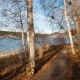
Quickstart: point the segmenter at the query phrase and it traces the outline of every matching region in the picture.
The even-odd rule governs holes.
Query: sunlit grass
[[[18,54],[14,54],[16,55],[11,55],[0,57],[0,76],[2,76],[10,72],[11,71],[12,71],[19,67],[23,64],[22,59],[23,58],[20,58]]]

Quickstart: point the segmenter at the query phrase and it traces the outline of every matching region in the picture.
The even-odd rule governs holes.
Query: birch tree
[[[33,11],[32,0],[26,0],[27,10],[27,41],[28,45],[29,57],[29,64],[26,70],[27,70],[27,74],[30,76],[34,75],[35,61],[35,54],[34,41],[34,30],[33,17]],[[30,71],[32,72],[29,72]]]
[[[79,18],[80,14],[79,13],[80,9],[78,8],[80,8],[78,2],[78,0],[73,0],[73,2],[71,1],[67,1],[68,4],[71,11],[72,17],[73,18],[76,29],[76,33],[77,39],[78,48],[80,51],[80,16]]]
[[[68,28],[68,30],[70,42],[73,55],[75,54],[73,42],[71,33],[70,28],[69,21],[68,23],[67,13],[66,4],[66,0],[64,0],[64,13],[66,21],[66,24]]]
[[[22,21],[21,10],[20,12],[20,23],[22,31],[22,39],[23,47],[25,55],[25,57],[27,57],[26,52],[25,40],[24,31],[23,22]]]
[[[13,24],[16,29],[17,30],[18,29],[19,30],[23,33],[21,34],[22,38],[22,45],[23,43],[22,47],[23,45],[23,50],[25,54],[25,58],[26,56],[26,48],[24,40],[24,27],[23,20],[25,16],[23,13],[25,12],[25,5],[24,4],[26,3],[18,1],[16,0],[17,1],[11,0],[13,1],[10,0],[6,2],[5,0],[7,6],[12,5],[11,6],[7,8],[8,7],[4,7],[3,10],[3,14],[5,15],[3,15],[6,19],[6,23],[10,23],[10,24],[5,24],[8,25],[12,24],[12,26]],[[8,5],[8,4],[9,4],[10,5]],[[23,11],[23,9],[24,9],[24,10]],[[24,16],[23,17],[23,15],[24,15]],[[25,21],[24,20],[24,22],[25,22]],[[20,30],[20,29],[21,29],[22,30]]]

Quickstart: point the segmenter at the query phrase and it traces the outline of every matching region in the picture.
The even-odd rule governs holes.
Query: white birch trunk
[[[73,42],[71,33],[70,28],[69,21],[68,23],[67,13],[66,4],[66,0],[64,0],[64,13],[66,21],[66,22],[68,29],[70,42],[73,55],[75,54],[75,52]]]
[[[25,55],[25,57],[27,57],[26,52],[26,48],[24,40],[25,39],[24,36],[24,31],[22,19],[21,14],[21,10],[20,13],[20,23],[22,31],[22,39],[23,47]]]
[[[24,36],[24,30],[22,26],[22,39],[23,47],[25,55],[25,57],[27,57],[26,52],[26,48],[24,40],[25,39]]]
[[[34,30],[33,19],[33,15],[32,8],[33,8],[32,4],[32,0],[26,0],[27,6],[27,40],[28,44],[29,58],[29,66],[33,68],[35,67],[35,54],[34,41]]]

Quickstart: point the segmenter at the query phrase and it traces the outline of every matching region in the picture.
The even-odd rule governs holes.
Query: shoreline
[[[24,53],[24,51],[22,50],[18,50],[20,51],[16,51],[11,53],[6,53],[0,54],[0,58],[2,58],[10,56],[19,55],[20,53]],[[26,52],[27,52],[27,51],[26,50]]]
[[[0,38],[4,38],[4,36],[0,36]]]
[[[8,38],[17,39],[21,39],[21,37],[17,36],[9,36],[3,35],[5,36],[0,36],[0,40],[2,38]]]

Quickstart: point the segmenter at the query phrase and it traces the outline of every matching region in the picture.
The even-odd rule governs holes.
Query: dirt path
[[[52,61],[51,65],[42,73],[38,76],[34,78],[36,79],[33,80],[63,80],[64,75],[65,77],[66,72],[64,72],[68,69],[69,63],[69,57],[68,52],[70,48],[68,45],[67,49],[65,46],[64,49],[61,50],[57,56],[57,58],[56,59]]]

